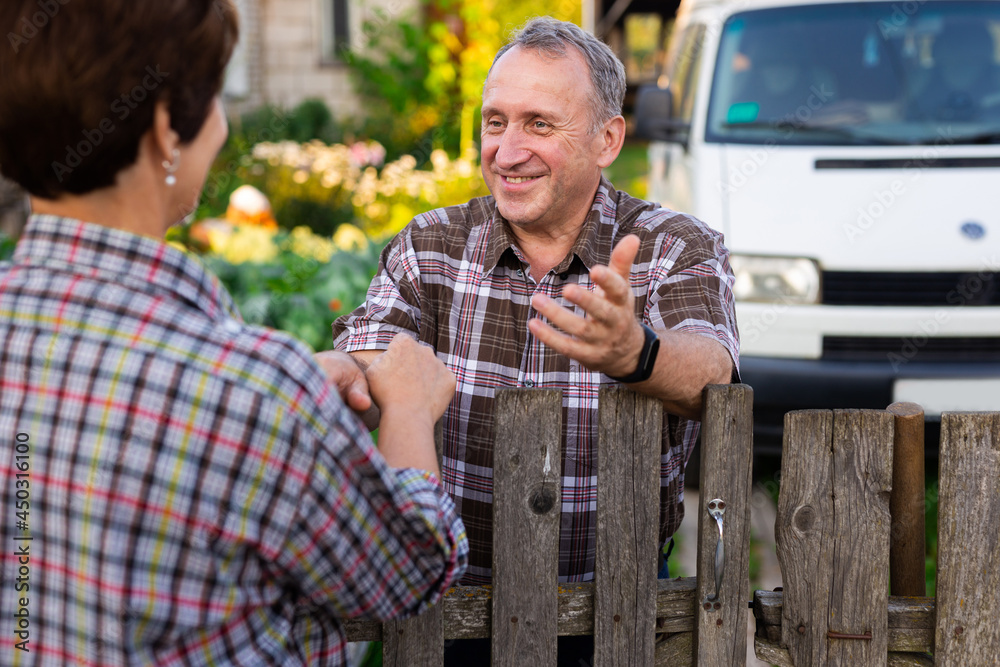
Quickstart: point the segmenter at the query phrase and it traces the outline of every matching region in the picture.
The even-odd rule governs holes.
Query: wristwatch
[[[651,327],[644,323],[640,323],[643,328],[645,337],[643,346],[640,353],[638,365],[635,371],[625,376],[620,377],[608,376],[612,379],[624,383],[635,383],[645,381],[652,375],[660,343],[657,333]]]

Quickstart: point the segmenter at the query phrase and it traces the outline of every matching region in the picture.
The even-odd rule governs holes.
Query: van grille
[[[1000,338],[968,337],[927,337],[920,333],[906,338],[894,337],[873,337],[827,336],[823,338],[823,359],[839,361],[886,361],[892,358],[902,357],[907,360],[927,362],[962,362],[979,363],[1000,361]]]
[[[1000,305],[1000,278],[996,272],[849,272],[827,271],[822,274],[822,300],[824,304],[833,305],[889,306],[993,306]]]

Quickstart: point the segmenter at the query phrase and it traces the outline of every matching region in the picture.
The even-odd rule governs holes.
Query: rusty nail
[[[960,636],[964,631],[964,627],[962,626],[957,626],[955,630],[955,634],[956,636]]]
[[[511,623],[516,623],[518,622],[518,618],[516,616],[512,616],[510,620],[511,620]]]
[[[804,625],[800,625],[797,629],[800,634],[805,634],[806,630],[805,626]]]
[[[705,602],[703,606],[703,608],[707,611],[712,609],[712,607],[711,603],[707,602]]]
[[[872,640],[872,634],[869,632],[862,634],[841,633],[833,631],[828,631],[827,636],[832,639],[845,639],[868,640]]]
[[[714,609],[717,610],[721,608],[721,603],[717,602],[715,603],[714,604]]]
[[[621,618],[619,614],[615,614],[614,617],[614,622],[620,622]]]
[[[717,626],[721,626],[723,625],[723,621],[720,617],[718,620],[717,618]]]

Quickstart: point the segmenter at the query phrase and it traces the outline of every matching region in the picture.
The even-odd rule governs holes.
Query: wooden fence
[[[657,580],[661,406],[657,401],[620,388],[601,391],[599,418],[596,573],[594,583],[562,584],[557,582],[562,396],[555,390],[503,390],[497,394],[494,484],[494,557],[492,586],[451,588],[440,603],[417,618],[382,624],[354,620],[346,623],[349,641],[383,641],[383,665],[429,667],[441,665],[446,640],[491,637],[492,666],[555,665],[558,635],[595,635],[595,666],[691,665],[728,667],[745,664],[752,450],[752,391],[746,385],[719,385],[706,388],[701,437],[702,454],[700,486],[704,507],[687,507],[687,521],[699,521],[698,577]],[[708,512],[722,513],[718,523]]]
[[[813,410],[786,414],[776,532],[778,560],[782,570],[783,591],[755,591],[754,612],[757,623],[755,647],[758,658],[779,665],[915,665],[978,666],[1000,664],[1000,566],[996,560],[1000,544],[1000,413],[946,414],[942,416],[939,471],[937,597],[890,595],[890,578],[893,593],[924,586],[897,575],[907,564],[889,551],[911,549],[922,566],[923,534],[901,542],[898,538],[907,529],[898,512],[923,513],[923,487],[907,502],[892,501],[894,445],[913,416],[905,411]],[[921,448],[919,474],[923,475]]]

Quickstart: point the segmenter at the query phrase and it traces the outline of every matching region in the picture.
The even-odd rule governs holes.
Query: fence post
[[[559,523],[561,511],[561,488],[562,392],[558,390],[539,390],[503,389],[496,393],[493,498],[493,608],[491,653],[493,666],[556,665],[558,624],[557,618]]]
[[[885,665],[887,661],[888,624],[887,619],[890,522],[888,502],[892,471],[893,418],[888,412],[865,410],[807,411],[786,413],[781,484],[776,525],[778,556],[784,583],[780,643],[788,649],[793,665]]]
[[[695,642],[698,667],[733,667],[746,664],[746,643],[747,603],[750,598],[749,571],[750,497],[752,474],[753,418],[752,411],[753,391],[748,385],[709,385],[704,394],[701,440],[702,455],[699,485],[700,507],[686,507],[689,522],[696,514],[698,523],[698,541]],[[720,533],[718,522],[707,513],[710,503],[715,511],[722,510],[723,536],[723,576],[717,599],[715,571]]]
[[[941,435],[938,533],[937,620],[935,635],[935,663],[939,665],[978,665],[995,664],[1000,638],[1000,571],[996,564],[996,555],[1000,547],[1000,440],[1000,413],[946,413],[942,416]]]
[[[652,665],[655,652],[657,576],[657,544],[659,516],[659,480],[662,431],[662,402],[622,388],[603,387],[600,392],[598,424],[597,517],[594,616],[594,665],[598,667]]]
[[[924,411],[918,404],[906,402],[896,402],[887,407],[887,411],[894,416],[894,435],[892,489],[890,499],[891,529],[890,558],[890,589],[894,596],[926,596],[925,558],[925,522]]]

